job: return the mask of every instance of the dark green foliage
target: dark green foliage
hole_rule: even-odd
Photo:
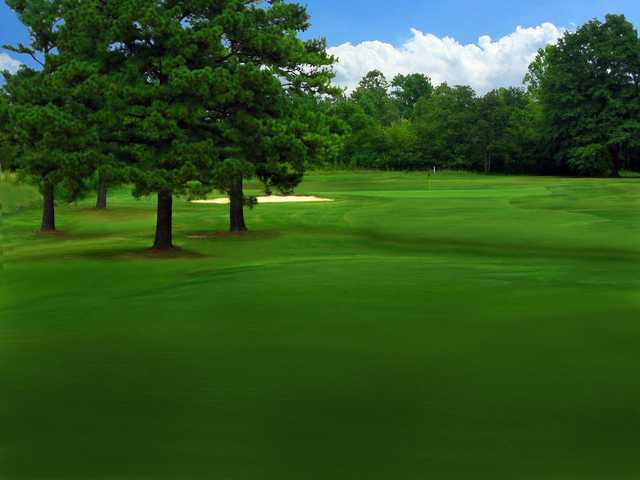
[[[348,129],[345,136],[339,162],[342,166],[359,167],[368,167],[375,168],[375,162],[379,156],[377,146],[378,148],[381,128],[374,118],[366,114],[362,106],[355,102],[348,99],[339,99],[336,105],[335,111],[337,116],[347,125]]]
[[[359,87],[351,94],[351,100],[360,106],[365,114],[373,118],[377,124],[387,126],[399,119],[400,115],[398,107],[389,96],[389,91],[390,85],[381,71],[373,70],[367,74],[360,82]]]
[[[494,171],[511,173],[540,172],[544,171],[544,164],[537,164],[544,156],[541,150],[542,141],[541,132],[543,125],[539,106],[521,89],[510,88],[494,90],[478,100],[478,120],[477,129],[480,154],[484,154],[482,169],[486,172]]]
[[[415,118],[415,127],[418,133],[421,156],[428,162],[440,168],[463,169],[478,169],[479,158],[478,151],[479,130],[477,101],[474,91],[469,87],[456,87],[452,88],[445,84],[436,88],[432,96],[423,98],[416,107]]]
[[[543,172],[544,168],[540,109],[530,95],[519,89],[499,89],[479,98],[471,88],[463,86],[450,87],[444,83],[434,89],[428,77],[418,74],[397,76],[390,86],[380,72],[374,71],[367,74],[352,95],[337,102],[335,112],[350,128],[342,140],[342,149],[338,164],[360,168],[403,170],[429,170],[435,168],[475,170],[489,172]]]
[[[407,75],[397,75],[393,80],[391,86],[391,96],[400,112],[404,118],[409,118],[413,115],[414,109],[418,102],[424,98],[428,98],[432,95],[434,88],[429,77],[416,73]]]
[[[312,166],[318,166],[334,164],[338,160],[342,149],[345,135],[349,130],[349,126],[340,117],[337,113],[338,99],[336,95],[326,96],[292,94],[287,97],[287,101],[289,108],[289,131],[305,145],[302,154],[306,164]]]
[[[87,110],[82,102],[84,94],[83,85],[90,72],[73,64],[65,63],[59,53],[58,43],[64,3],[57,1],[30,0],[26,1],[9,1],[8,5],[15,10],[30,32],[31,44],[5,47],[20,54],[29,54],[43,67],[38,71],[24,67],[14,75],[5,73],[6,84],[3,88],[6,101],[5,117],[8,126],[4,129],[10,142],[15,148],[15,165],[23,176],[37,185],[45,197],[42,230],[54,230],[54,192],[63,193],[64,200],[72,200],[79,197],[84,187],[83,179],[92,172],[96,160],[98,140],[95,129],[88,121]]]
[[[637,168],[639,159],[640,117],[640,40],[632,24],[621,15],[608,15],[604,23],[594,20],[586,24],[574,33],[568,32],[557,45],[543,49],[531,67],[527,78],[532,92],[542,105],[550,143],[557,169],[583,175],[617,175],[622,168]]]
[[[123,113],[122,104],[117,101],[117,72],[123,68],[125,59],[112,44],[113,34],[112,22],[115,15],[116,2],[109,3],[80,0],[65,0],[64,21],[57,31],[58,57],[67,69],[77,72],[82,72],[82,82],[77,89],[78,100],[84,107],[84,122],[95,130],[97,137],[95,148],[96,156],[94,160],[95,172],[87,181],[87,186],[98,191],[97,208],[106,208],[108,189],[129,180],[127,166],[133,161],[127,149],[122,148],[126,136],[122,135],[122,123]]]
[[[70,195],[69,200],[73,200],[82,189],[81,179],[91,171],[91,163],[94,156],[92,150],[95,140],[86,130],[85,125],[75,116],[59,105],[49,103],[40,105],[17,105],[12,108],[11,119],[15,141],[18,145],[17,165],[22,173],[32,178],[34,182],[40,185],[47,184],[57,185],[66,182]]]
[[[416,137],[411,123],[402,118],[401,112],[406,113],[418,88],[414,85],[410,92],[409,85],[413,79],[416,84],[414,76],[403,77],[399,76],[393,81],[394,97],[389,94],[391,86],[380,71],[371,71],[363,78],[358,87],[349,98],[340,99],[336,106],[336,114],[349,126],[349,132],[343,142],[343,149],[339,158],[341,164],[362,168],[399,169],[422,168],[422,164],[416,154]]]
[[[14,142],[12,141],[9,108],[9,102],[4,92],[0,91],[0,173],[8,170],[10,171],[16,169],[16,150]]]
[[[126,159],[130,159],[130,174],[135,186],[135,195],[165,192],[179,194],[184,192],[188,181],[206,179],[215,166],[218,155],[208,131],[215,128],[207,109],[216,107],[227,91],[228,72],[205,65],[224,55],[219,27],[211,23],[207,17],[208,9],[200,2],[178,2],[172,7],[152,1],[115,2],[110,42],[119,58],[120,68],[111,73],[114,90],[109,92],[113,100],[111,108],[123,127],[118,138]],[[191,17],[199,21],[184,22]]]

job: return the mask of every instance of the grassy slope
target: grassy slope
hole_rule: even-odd
[[[332,204],[261,205],[247,215],[252,232],[244,238],[202,235],[225,229],[226,207],[176,203],[175,237],[184,252],[169,259],[140,253],[151,241],[154,216],[151,200],[132,200],[124,190],[111,198],[112,210],[100,213],[90,209],[91,201],[59,210],[60,236],[37,236],[38,210],[27,210],[3,219],[4,248],[0,298],[0,478],[5,479],[350,479],[636,479],[640,466],[637,451],[640,422],[639,342],[640,338],[640,183],[636,180],[591,180],[511,177],[445,176],[431,180],[431,191],[423,174],[338,174],[312,175],[298,191],[336,198]]]
[[[27,185],[17,184],[14,176],[10,174],[6,174],[0,173],[0,217],[20,210],[32,206],[40,200],[36,189]]]

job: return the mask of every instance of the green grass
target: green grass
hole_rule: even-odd
[[[0,220],[3,215],[6,215],[34,205],[39,201],[36,190],[30,186],[17,183],[15,175],[11,174],[0,173]]]
[[[337,199],[331,204],[260,205],[246,216],[252,232],[242,238],[211,234],[226,229],[226,207],[175,202],[175,240],[182,250],[171,256],[148,254],[154,221],[152,199],[133,200],[124,189],[112,195],[108,212],[92,211],[93,198],[58,210],[59,235],[38,235],[39,210],[24,209],[2,217],[3,251],[0,290],[0,475],[1,479],[166,480],[492,479],[632,480],[640,475],[637,451],[640,425],[640,183],[636,179],[609,180],[453,175],[427,177],[417,173],[338,173],[310,175],[298,191]],[[12,187],[2,184],[4,199]]]

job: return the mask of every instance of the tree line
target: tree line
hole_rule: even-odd
[[[540,51],[530,67],[522,88],[500,88],[479,96],[468,86],[434,85],[428,76],[421,74],[398,75],[389,81],[381,71],[374,70],[365,75],[353,93],[326,101],[324,108],[344,124],[340,147],[332,159],[335,165],[360,168],[406,170],[428,170],[434,167],[489,172],[594,176],[617,176],[622,169],[640,170],[640,43],[636,29],[621,15],[608,15],[604,22],[593,20],[573,32],[567,32],[559,42]]]
[[[302,40],[299,34],[309,28],[309,16],[303,5],[276,0],[6,0],[29,31],[30,43],[3,47],[32,58],[39,68],[22,68],[15,74],[4,73],[5,82],[0,91],[0,165],[39,187],[43,197],[42,231],[55,230],[55,200],[74,200],[90,188],[97,191],[96,208],[106,208],[108,187],[131,182],[134,196],[157,195],[155,249],[172,248],[172,199],[177,195],[199,198],[216,189],[230,196],[229,227],[232,232],[246,231],[243,209],[254,201],[244,195],[243,180],[257,177],[268,191],[290,192],[301,182],[306,168],[323,166],[395,170],[461,169],[485,172],[603,176],[617,176],[623,170],[640,170],[640,41],[633,25],[620,14],[589,22],[538,53],[525,78],[525,88],[498,89],[479,96],[469,86],[434,85],[426,74],[399,75],[389,81],[380,71],[370,71],[350,94],[332,85],[334,58],[327,53],[324,40]]]

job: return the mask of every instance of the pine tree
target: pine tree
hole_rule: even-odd
[[[11,142],[17,147],[16,164],[22,175],[37,185],[43,196],[42,231],[55,231],[55,187],[64,186],[65,198],[71,200],[78,196],[83,186],[82,179],[91,173],[96,141],[95,132],[83,122],[83,109],[77,99],[76,87],[83,83],[82,73],[69,68],[61,62],[58,51],[58,27],[62,19],[63,5],[61,1],[38,0],[8,0],[7,4],[16,12],[29,31],[31,41],[30,45],[4,46],[17,53],[29,55],[40,66],[39,70],[23,67],[14,75],[6,73],[4,90],[8,103],[8,120]]]

